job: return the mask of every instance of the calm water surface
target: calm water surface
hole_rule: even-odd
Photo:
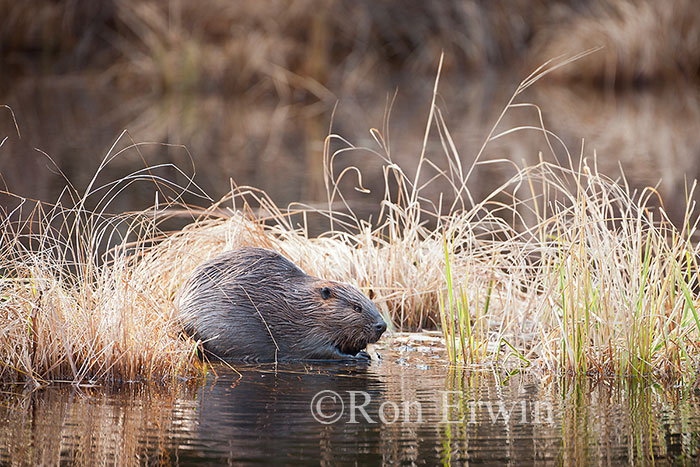
[[[83,75],[65,79],[27,79],[17,81],[0,99],[12,108],[21,137],[7,108],[0,112],[0,140],[7,137],[0,151],[0,174],[11,193],[55,203],[69,180],[82,195],[108,153],[113,157],[96,178],[94,187],[106,185],[150,166],[149,172],[177,185],[171,191],[161,189],[159,199],[151,179],[132,184],[109,203],[109,212],[143,210],[167,197],[206,207],[212,202],[187,180],[189,176],[215,201],[231,190],[231,178],[239,186],[259,187],[281,208],[298,201],[326,207],[327,196],[323,179],[323,143],[330,130],[356,146],[372,149],[345,152],[334,160],[334,175],[353,165],[362,171],[362,185],[370,191],[358,192],[355,177],[346,177],[340,188],[360,218],[377,217],[384,194],[386,161],[373,152],[390,157],[412,178],[421,152],[433,89],[433,77],[402,79],[398,76],[373,80],[356,89],[332,88],[336,98],[317,103],[250,96],[237,97],[218,94],[142,95],[111,86],[94,77]],[[581,155],[591,161],[596,153],[599,171],[614,178],[619,176],[621,166],[632,189],[657,185],[671,219],[681,223],[685,210],[686,183],[700,176],[700,141],[696,135],[700,122],[700,87],[694,84],[676,84],[621,91],[544,81],[538,83],[519,97],[516,102],[538,104],[545,126],[561,139],[576,166]],[[465,169],[469,167],[522,77],[495,73],[482,77],[466,78],[457,73],[444,74],[437,102]],[[490,142],[479,160],[492,162],[477,166],[467,186],[476,201],[484,198],[512,177],[516,166],[537,164],[541,159],[568,165],[569,155],[557,140],[550,146],[541,131],[523,129]],[[432,168],[423,170],[423,196],[435,203],[442,198],[448,207],[455,189]],[[520,107],[509,110],[496,133],[510,129],[538,127],[541,123],[535,107]],[[443,143],[434,127],[425,150],[428,157],[440,170],[449,171]],[[19,200],[0,195],[0,206],[11,210]],[[372,127],[381,133],[387,147],[381,147],[369,132]],[[331,145],[333,150],[349,147],[336,138]],[[86,206],[90,207],[105,194],[100,190]],[[389,116],[387,108],[396,92]]]
[[[559,380],[540,375],[514,375],[492,370],[453,371],[446,367],[435,335],[396,335],[380,349],[383,359],[364,367],[336,364],[237,367],[240,374],[221,366],[214,367],[204,382],[169,387],[136,385],[117,389],[56,387],[24,395],[20,389],[5,388],[0,396],[0,464],[25,465],[68,463],[89,464],[315,464],[334,465],[419,464],[423,465],[480,463],[504,465],[653,464],[697,464],[700,454],[700,396],[694,390],[662,387],[645,381],[606,382]]]

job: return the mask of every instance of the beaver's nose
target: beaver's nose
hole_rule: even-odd
[[[381,320],[375,324],[375,330],[378,335],[380,335],[385,331],[387,327],[386,323],[382,320]]]

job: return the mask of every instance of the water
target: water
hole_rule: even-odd
[[[323,179],[323,141],[330,129],[358,146],[386,153],[369,134],[372,127],[380,130],[394,160],[412,177],[420,153],[433,90],[433,76],[378,77],[359,87],[338,86],[332,90],[336,99],[311,103],[253,95],[242,98],[221,93],[203,94],[139,94],[101,81],[98,76],[84,74],[62,79],[19,79],[0,99],[13,108],[22,137],[18,135],[8,110],[0,112],[0,138],[9,137],[0,150],[0,174],[12,193],[53,203],[67,184],[58,168],[82,195],[107,153],[114,155],[134,143],[151,143],[122,151],[102,171],[93,188],[115,181],[147,166],[172,163],[194,179],[211,198],[218,199],[231,189],[231,178],[240,186],[250,185],[263,190],[280,206],[302,201],[323,206],[327,200]],[[620,163],[633,189],[659,184],[667,211],[678,224],[684,215],[686,185],[700,174],[698,127],[700,123],[700,89],[695,83],[679,83],[631,89],[625,91],[542,80],[517,98],[517,102],[538,104],[547,128],[563,139],[575,165],[581,152],[591,161],[595,152],[601,172],[614,178],[620,174]],[[445,71],[437,101],[465,168],[469,168],[496,120],[523,76],[492,72],[484,77],[465,77],[458,73]],[[481,161],[507,160],[512,161],[478,166],[467,185],[476,201],[484,198],[514,174],[514,165],[535,164],[541,159],[569,164],[565,149],[553,139],[552,151],[540,131],[522,130],[489,143]],[[378,212],[385,184],[382,159],[366,151],[355,151],[334,159],[335,175],[351,164],[362,169],[362,183],[370,193],[356,191],[357,177],[348,175],[340,188],[362,219]],[[110,213],[146,209],[157,201],[153,181],[132,184],[109,204]],[[535,107],[511,108],[497,131],[541,124]],[[427,155],[439,168],[447,170],[445,151],[435,128],[427,145]],[[422,194],[435,203],[442,193],[447,206],[454,190],[445,180],[437,179]],[[150,172],[182,186],[189,182],[174,169],[165,167]],[[210,206],[209,200],[186,193],[184,201],[201,206]],[[389,98],[396,92],[387,132],[383,124]],[[183,191],[160,189],[159,203]],[[11,208],[17,204],[17,199],[0,196],[0,206]],[[426,182],[438,172],[428,167],[422,172]],[[124,129],[128,130],[110,153],[110,149]],[[334,150],[343,146],[335,139]],[[104,190],[95,195],[95,201],[102,197]]]
[[[223,366],[214,366],[205,381],[168,385],[134,385],[114,389],[59,386],[28,394],[6,387],[0,396],[0,464],[33,465],[62,463],[97,464],[182,464],[353,465],[400,464],[406,465],[467,464],[529,465],[626,464],[696,464],[700,455],[700,395],[694,390],[639,381],[596,382],[590,379],[568,380],[535,373],[510,375],[504,370],[449,370],[436,335],[399,335],[383,341],[381,361],[365,366],[338,364],[301,364],[278,366],[237,366],[238,373]]]

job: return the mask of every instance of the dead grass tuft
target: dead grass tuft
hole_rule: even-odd
[[[519,168],[513,178],[479,201],[468,190],[475,164],[510,163],[480,160],[483,148],[472,166],[464,167],[437,105],[438,80],[417,165],[408,172],[392,160],[389,143],[378,129],[371,132],[378,149],[357,148],[337,135],[327,137],[324,166],[328,206],[344,207],[324,210],[296,204],[280,210],[265,194],[251,187],[234,187],[228,196],[203,210],[181,205],[164,193],[198,192],[196,185],[176,186],[158,176],[158,167],[151,167],[107,185],[95,186],[99,171],[82,196],[69,186],[60,201],[50,206],[19,199],[19,208],[3,217],[0,257],[0,379],[39,385],[47,381],[126,381],[193,377],[205,371],[195,354],[197,343],[183,336],[172,319],[174,295],[196,265],[224,250],[252,244],[280,251],[312,275],[354,283],[376,301],[384,315],[400,330],[442,326],[453,363],[514,362],[551,370],[581,373],[638,375],[659,374],[696,378],[699,332],[697,247],[692,241],[697,222],[690,203],[682,227],[676,228],[661,210],[648,207],[655,190],[632,193],[623,180],[611,180],[598,172],[595,161],[557,165],[543,162]],[[362,170],[352,166],[338,173],[332,169],[338,158],[359,151],[381,159],[386,189],[379,216],[372,224],[354,215],[339,186],[349,181],[362,191]],[[551,151],[557,138],[546,130],[537,106],[517,100],[535,81],[571,61],[545,63],[519,86],[485,143],[522,130],[538,130]],[[143,179],[153,184],[163,201],[147,211],[110,216],[104,210],[119,193]],[[497,132],[504,114],[514,108],[532,108],[538,118],[536,125]],[[452,205],[423,197],[424,189],[440,178],[454,189]],[[175,216],[191,216],[192,222],[180,231],[164,233],[163,223]],[[312,238],[308,219],[320,216],[329,224],[326,233]],[[432,134],[439,139],[444,165],[438,165],[428,150]],[[101,169],[119,154],[107,154]],[[334,140],[343,146],[331,152]]]

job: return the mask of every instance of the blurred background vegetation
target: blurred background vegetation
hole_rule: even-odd
[[[82,192],[124,128],[129,133],[118,142],[117,150],[136,142],[169,143],[147,145],[125,151],[99,176],[104,184],[147,166],[171,161],[191,175],[196,168],[196,182],[215,200],[230,190],[231,182],[262,188],[281,206],[294,201],[323,202],[322,142],[331,129],[356,145],[382,151],[368,131],[378,127],[388,143],[392,159],[408,170],[419,157],[439,56],[446,53],[438,102],[465,165],[470,164],[517,84],[545,60],[599,46],[605,48],[557,71],[530,89],[519,101],[535,102],[542,110],[545,125],[563,139],[577,161],[585,137],[584,157],[597,153],[600,170],[616,177],[622,167],[633,188],[661,183],[659,188],[674,219],[682,219],[685,180],[700,176],[700,11],[695,0],[499,0],[387,1],[365,0],[277,0],[254,2],[219,0],[24,0],[0,0],[0,102],[13,110],[22,137],[18,135],[10,112],[0,108],[0,137],[9,137],[0,150],[0,173],[8,191],[32,198],[55,202],[66,182],[57,169]],[[559,145],[552,152],[539,131],[523,131],[490,144],[483,159],[508,159],[519,165],[557,157],[564,164],[567,156]],[[382,160],[358,150],[342,157],[334,168],[336,174],[351,163],[362,169],[370,195],[346,189],[359,213],[372,213],[383,194]],[[515,171],[507,164],[479,166],[470,188],[476,197],[490,192]],[[153,185],[134,185],[110,206],[113,211],[142,209],[154,203]],[[499,129],[539,123],[533,108],[511,111]],[[427,151],[437,163],[444,159],[439,138],[434,134]],[[185,183],[176,170],[164,169],[163,176]],[[6,210],[18,201],[6,196],[0,203]],[[452,192],[436,182],[431,193]],[[384,121],[395,94],[388,125]],[[209,204],[190,196],[185,201]]]

